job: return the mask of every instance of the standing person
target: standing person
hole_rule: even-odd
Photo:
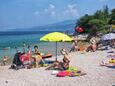
[[[25,51],[26,43],[24,41],[22,46],[23,48],[23,52],[25,55],[26,52]]]
[[[29,64],[30,58],[31,53],[30,46],[28,46],[28,50],[27,53],[23,53],[20,57],[22,62],[26,62],[26,60]]]

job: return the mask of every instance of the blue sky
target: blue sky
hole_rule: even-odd
[[[81,16],[85,14],[92,14],[98,9],[104,8],[102,7],[107,4],[110,9],[115,8],[115,0],[0,0],[0,31],[11,29],[18,28],[26,28],[30,27],[37,26],[45,25],[57,22],[72,19],[77,19]]]

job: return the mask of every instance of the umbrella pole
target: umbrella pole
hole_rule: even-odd
[[[56,43],[56,62],[57,60],[57,41]]]

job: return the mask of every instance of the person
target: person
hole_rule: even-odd
[[[36,44],[34,47],[34,54],[39,55],[42,53],[38,50],[38,46]]]
[[[32,58],[34,61],[34,66],[37,67],[39,66],[40,62],[41,62],[45,63],[44,62],[42,58],[41,53],[38,49],[38,46],[36,44],[34,47],[34,56],[32,56]]]
[[[90,40],[90,45],[88,46],[86,51],[89,52],[90,51],[95,52],[97,49],[97,43],[94,37],[93,36]]]
[[[3,57],[2,61],[4,66],[9,62],[8,56],[3,56]]]
[[[73,41],[72,45],[73,45],[69,52],[76,51],[78,51],[79,50],[78,45],[78,41],[77,36],[74,36],[72,41]]]
[[[78,41],[78,37],[77,36],[73,36],[73,39],[74,41]]]
[[[112,58],[108,60],[102,60],[100,64],[100,66],[111,66],[115,67],[115,58]]]
[[[90,52],[95,52],[96,50],[96,46],[92,44],[91,44],[87,47],[86,52],[92,51]]]
[[[115,52],[113,50],[113,54],[106,56],[110,58],[115,58]]]
[[[23,48],[23,52],[25,55],[26,52],[25,51],[26,43],[24,41],[22,46]]]
[[[115,39],[111,40],[111,45],[114,49],[115,45]]]
[[[22,56],[21,54],[20,58],[22,62],[26,62],[29,63],[30,59],[30,58],[31,53],[30,46],[28,46],[28,50],[27,53],[22,53]]]
[[[63,60],[64,61],[60,62],[56,60],[52,65],[45,69],[48,70],[53,69],[66,70],[69,68],[70,59],[69,55],[65,49],[62,49],[61,52],[63,56]]]

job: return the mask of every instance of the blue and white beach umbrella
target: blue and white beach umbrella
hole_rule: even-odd
[[[115,33],[110,33],[103,35],[101,38],[101,40],[110,40],[115,39]]]

